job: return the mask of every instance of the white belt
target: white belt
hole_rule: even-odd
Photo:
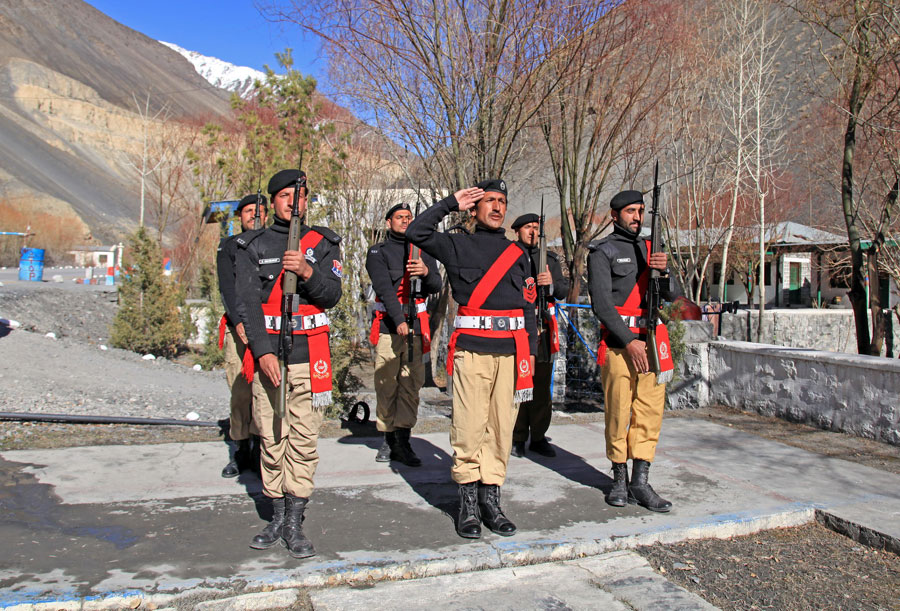
[[[633,328],[647,328],[648,324],[648,320],[646,317],[630,316],[625,316],[621,316],[621,317],[626,326]],[[657,318],[657,325],[661,322]]]
[[[455,329],[470,329],[504,331],[514,331],[525,329],[525,321],[524,316],[517,317],[495,316],[462,316],[458,315],[455,319]]]
[[[302,316],[292,316],[293,329],[297,330],[308,330],[329,325],[329,320],[326,313],[318,313],[318,314]],[[281,316],[269,316],[264,316],[266,328],[270,330],[280,331],[281,327]]]
[[[422,302],[423,303],[416,303],[416,314],[422,313],[426,311],[426,303]],[[381,302],[376,301],[374,307],[375,311],[386,312],[385,305]],[[407,306],[405,304],[401,304],[405,311]]]

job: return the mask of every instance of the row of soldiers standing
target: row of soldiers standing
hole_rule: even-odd
[[[458,484],[459,504],[455,531],[464,538],[480,538],[482,524],[500,536],[514,535],[516,527],[499,506],[510,455],[523,456],[530,436],[529,450],[551,458],[556,453],[545,437],[550,421],[551,353],[559,347],[555,317],[547,320],[538,333],[537,291],[548,291],[550,299],[562,299],[569,290],[557,258],[550,252],[544,270],[537,266],[537,215],[525,214],[512,223],[518,242],[506,239],[507,190],[505,181],[496,178],[456,192],[413,219],[409,204],[396,205],[386,213],[387,239],[369,249],[366,265],[376,296],[370,339],[375,347],[376,425],[385,438],[374,459],[379,462],[397,461],[414,468],[422,464],[409,442],[424,381],[423,355],[430,349],[430,329],[425,300],[443,286],[437,264],[443,264],[454,300],[459,304],[447,356],[453,400],[450,440],[453,451],[452,480]],[[249,229],[267,203],[262,196],[247,196],[237,207],[244,233],[221,242],[218,259],[220,287],[226,311],[219,334],[226,349],[226,375],[232,390],[230,435],[237,449],[221,475],[234,478],[242,469],[260,467],[264,495],[272,500],[273,518],[250,544],[261,550],[283,542],[292,556],[302,559],[316,552],[301,529],[318,459],[317,436],[330,395],[331,377],[327,311],[341,298],[340,237],[327,228],[302,225],[299,251],[286,250],[291,207],[300,177],[299,214],[304,217],[308,192],[302,172],[283,169],[267,183],[276,219],[268,229]],[[601,374],[605,391],[607,454],[613,464],[614,481],[605,498],[614,507],[633,502],[655,511],[668,511],[672,504],[656,495],[646,479],[660,431],[665,390],[648,370],[645,344],[647,321],[618,312],[631,303],[650,267],[667,273],[665,253],[648,253],[649,244],[638,238],[644,215],[641,192],[625,191],[611,201],[614,233],[594,246],[588,261],[591,300],[603,328]],[[295,317],[293,350],[287,357],[287,379],[281,380],[277,352],[283,271],[297,273],[299,304]],[[444,233],[437,226],[452,212],[469,213],[475,220],[474,232]],[[279,418],[273,409],[281,384],[287,384],[286,414]],[[633,459],[633,473],[629,481],[626,460]],[[412,245],[422,250],[421,257],[410,256]]]

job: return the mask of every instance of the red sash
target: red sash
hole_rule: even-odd
[[[517,374],[514,401],[519,403],[531,400],[533,396],[533,373],[531,369],[527,330],[523,328],[515,331],[505,330],[455,329],[451,336],[448,348],[447,363],[447,373],[452,376],[455,347],[458,336],[462,334],[484,337],[501,338],[514,338],[516,351],[515,358]],[[516,317],[525,315],[521,309],[511,310],[487,310],[480,307],[518,258],[522,255],[522,250],[512,242],[491,266],[476,286],[467,304],[459,307],[458,314],[464,316],[497,316]]]
[[[292,335],[306,335],[308,343],[312,397],[313,407],[323,407],[332,403],[332,368],[328,333],[330,327],[326,325],[310,329],[293,328]],[[284,271],[283,268],[266,302],[262,304],[262,312],[264,316],[280,317],[283,293],[282,287]],[[316,247],[324,236],[311,230],[301,239],[300,252],[305,252]],[[254,359],[250,350],[246,350],[242,366],[242,373],[247,377],[248,381],[252,381],[255,367]],[[313,304],[298,305],[298,310],[292,315],[301,317],[324,313],[323,309]],[[267,333],[277,335],[280,331],[267,327]]]
[[[224,346],[224,340],[227,327],[227,323],[226,316],[223,314],[219,322],[218,329],[218,348],[221,350]]]
[[[646,294],[649,283],[649,265],[638,277],[637,282],[623,305],[614,307],[620,316],[648,317],[648,310],[640,308],[642,296]],[[656,347],[660,362],[660,373],[674,370],[674,363],[672,358],[667,327],[660,322],[656,327]],[[609,333],[608,329],[602,328],[601,337],[597,350],[596,363],[602,367],[606,361],[608,348],[606,342]],[[638,327],[628,327],[635,334],[646,333],[646,329],[642,329]],[[646,241],[648,258],[650,253],[650,242]],[[648,321],[648,325],[654,321]]]
[[[552,304],[548,304],[548,311],[549,315],[548,320],[548,324],[550,336],[550,354],[554,354],[560,352],[559,330],[555,307],[552,306]]]
[[[430,332],[430,320],[427,311],[423,311],[417,313],[417,318],[420,324],[420,333],[422,340],[422,354],[430,352],[431,339]],[[410,282],[409,273],[405,271],[397,290],[397,298],[403,308],[408,307],[410,295]],[[369,338],[371,345],[376,345],[379,338],[381,321],[383,320],[385,312],[375,309]],[[425,299],[416,298],[415,302],[416,306],[425,303]],[[376,297],[376,303],[382,303],[381,299]],[[410,328],[410,333],[414,330]]]

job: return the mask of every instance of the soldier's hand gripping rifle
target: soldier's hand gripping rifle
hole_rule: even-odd
[[[661,291],[668,286],[662,287],[663,283],[667,284],[669,280],[660,278],[660,271],[651,267],[649,273],[650,277],[647,291],[646,300],[648,310],[647,323],[647,347],[650,372],[656,373],[658,385],[670,381],[673,376],[673,371],[662,372],[660,364],[661,361],[657,346],[656,327],[660,315],[661,297]],[[658,181],[658,160],[654,170],[654,182],[650,212],[651,220],[651,243],[648,255],[661,251],[660,217],[662,213],[660,201],[660,187]]]
[[[549,313],[547,307],[549,287],[538,285],[536,286],[538,311],[537,322],[539,343],[538,358],[541,362],[549,362],[550,358],[550,352],[549,341],[541,340],[544,331],[549,328]],[[544,200],[542,195],[539,223],[538,246],[538,263],[536,273],[541,274],[547,270],[547,252],[545,228]]]
[[[422,281],[420,276],[415,276],[409,275],[409,291],[406,316],[408,329],[407,339],[408,357],[408,362],[412,363],[414,359],[414,330],[417,317],[417,310],[416,297],[421,291],[421,285]],[[407,263],[420,258],[420,249],[407,240],[409,244],[409,258]],[[420,199],[417,189],[416,216],[418,216],[420,207]]]
[[[297,274],[292,271],[284,270],[282,285],[283,296],[282,300],[281,321],[278,345],[278,354],[281,376],[281,384],[279,390],[279,399],[274,413],[280,418],[284,418],[286,411],[288,360],[293,349],[293,315],[299,308],[299,296],[297,292]],[[299,212],[299,203],[300,189],[306,187],[306,177],[300,174],[295,183],[286,251],[298,251],[300,242],[301,220]]]

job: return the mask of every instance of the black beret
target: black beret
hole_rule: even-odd
[[[610,202],[610,208],[613,210],[620,210],[629,205],[636,203],[643,203],[643,195],[640,191],[634,190],[625,190],[615,195]]]
[[[295,169],[286,169],[280,171],[273,175],[268,184],[267,188],[267,192],[273,196],[283,189],[293,186],[299,176],[304,184],[306,176],[305,172]]]
[[[507,194],[507,187],[505,181],[499,179],[491,179],[482,181],[474,185],[486,192],[491,191],[502,193],[505,197]]]
[[[250,205],[255,205],[257,202],[257,194],[252,194],[246,196],[240,200],[235,210],[235,215],[238,215],[243,208]],[[258,197],[261,205],[264,209],[267,205],[268,201],[265,196],[260,194]]]
[[[394,213],[400,210],[405,210],[410,211],[411,209],[410,205],[406,203],[401,203],[395,205],[388,210],[385,216],[385,220],[390,220]]]
[[[511,229],[516,230],[521,227],[527,224],[531,223],[540,222],[540,218],[537,214],[533,213],[528,213],[518,217],[511,225]]]

